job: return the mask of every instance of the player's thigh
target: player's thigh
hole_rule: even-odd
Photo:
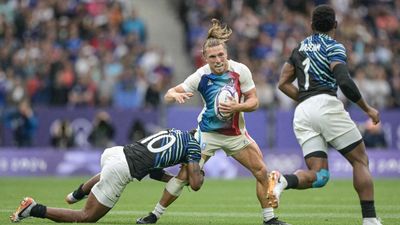
[[[321,169],[328,169],[328,160],[327,162],[328,152],[327,144],[323,136],[322,135],[318,135],[318,136],[313,137],[304,142],[302,146],[303,155],[308,169],[318,171]]]
[[[366,153],[365,146],[362,139],[362,135],[361,134],[357,128],[355,128],[338,137],[331,141],[330,144],[336,149],[351,163],[355,162],[359,162],[366,165],[368,164],[368,157]]]
[[[234,136],[230,136],[216,133],[206,132],[202,132],[201,135],[202,136],[201,140],[202,154],[207,156],[211,156],[215,155],[215,151],[221,149],[225,151],[228,156],[232,155],[240,151],[250,144],[255,142],[249,135],[246,131],[244,134]]]
[[[301,145],[303,156],[305,159],[310,157],[321,156],[321,157],[325,156],[326,159],[328,152],[328,148],[327,143],[325,139],[322,135],[318,135],[308,139]]]
[[[245,167],[250,170],[253,174],[255,174],[259,172],[264,172],[265,169],[266,171],[266,166],[264,162],[262,153],[258,145],[254,142],[232,155],[232,157]]]
[[[262,154],[257,144],[246,131],[242,134],[237,136],[227,136],[220,140],[226,140],[221,142],[221,147],[225,153],[229,156],[231,156],[235,155],[244,150],[248,149],[252,150],[252,154],[258,154],[262,159]]]
[[[320,133],[314,130],[313,125],[309,122],[309,118],[299,110],[295,112],[293,123],[293,130],[295,135],[298,142],[301,146],[308,140],[313,137],[320,135]]]
[[[328,101],[326,105],[322,108],[321,112],[321,116],[320,123],[322,134],[327,141],[332,144],[332,140],[333,140],[341,136],[350,131],[357,129],[356,125],[352,119],[347,111],[345,110],[342,102],[336,98],[332,97]],[[340,149],[343,147],[343,143],[339,146],[332,146],[336,149]],[[334,143],[335,145],[339,145],[341,141]]]
[[[343,155],[344,155],[349,152],[356,148],[361,141],[362,143],[362,136],[358,128],[354,127],[353,128],[329,141],[330,145],[337,150]]]
[[[123,191],[125,187],[132,179],[126,159],[122,147],[120,148],[113,148],[106,152],[107,157],[104,161],[100,176],[100,181],[96,183],[93,187],[91,191],[99,202],[103,205],[112,208],[118,200]]]
[[[207,132],[200,132],[200,138],[202,158],[204,157],[202,156],[207,156],[209,157],[214,156],[216,151],[220,149],[221,149],[222,138],[219,134],[215,133]]]

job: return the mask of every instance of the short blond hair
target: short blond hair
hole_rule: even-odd
[[[232,33],[232,29],[230,28],[226,25],[222,25],[218,19],[213,18],[211,21],[212,25],[210,29],[208,31],[207,39],[204,44],[203,47],[203,53],[204,55],[206,49],[212,47],[219,46],[217,45],[223,44],[226,49],[226,45],[225,42],[227,42]]]

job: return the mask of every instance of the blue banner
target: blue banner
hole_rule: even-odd
[[[84,149],[69,151],[57,151],[53,149],[0,149],[0,176],[72,176],[93,175],[100,172],[100,158],[103,151],[92,149]],[[211,158],[205,165],[205,170],[207,177],[216,178],[229,179],[252,176],[250,172],[231,157],[227,157],[223,151],[217,151],[216,155]],[[290,149],[275,149],[271,150],[263,150],[264,160],[270,170],[278,170],[284,173],[292,173],[299,169],[305,169],[304,160],[300,150]],[[376,150],[368,152],[371,172],[374,177],[400,178],[400,151],[394,150]],[[330,171],[332,178],[352,178],[352,167],[337,151],[333,150],[329,152],[329,161]],[[168,169],[170,172],[175,173],[179,170],[179,165]]]

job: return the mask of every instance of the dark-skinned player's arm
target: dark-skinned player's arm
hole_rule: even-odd
[[[156,169],[151,171],[150,170],[149,177],[152,179],[163,182],[167,182],[174,176],[170,174],[163,169]]]
[[[352,79],[349,74],[349,72],[346,64],[339,62],[332,62],[330,67],[336,79],[338,85],[342,91],[345,96],[350,100],[358,105],[372,120],[374,124],[380,123],[380,118],[379,111],[369,105],[363,98],[357,86]]]
[[[190,161],[187,165],[187,169],[188,175],[189,184],[192,190],[197,191],[200,189],[203,183],[204,179],[204,171],[200,169],[199,163],[194,161]]]
[[[286,62],[283,66],[281,72],[278,84],[278,87],[282,92],[295,101],[298,101],[298,97],[299,91],[297,87],[293,84],[293,82],[296,78],[295,73],[295,67],[289,63]]]

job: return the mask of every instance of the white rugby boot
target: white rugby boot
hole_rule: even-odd
[[[268,176],[268,183],[267,198],[270,205],[274,208],[278,208],[279,206],[279,202],[280,196],[283,191],[286,187],[287,186],[287,182],[285,178],[281,175],[279,171],[271,171],[271,172]]]
[[[10,217],[11,222],[18,222],[25,218],[30,217],[30,212],[33,206],[34,207],[37,203],[30,197],[25,197],[21,202],[19,206],[16,210]]]

